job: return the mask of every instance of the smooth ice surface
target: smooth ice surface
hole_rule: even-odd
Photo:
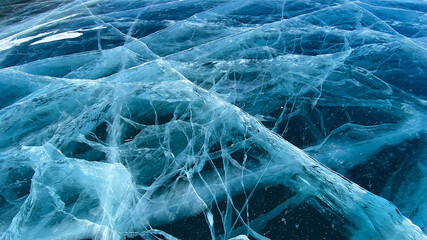
[[[426,131],[427,5],[424,1],[354,1],[314,0],[263,1],[259,0],[107,1],[6,1],[0,5],[0,239],[303,239],[426,239],[427,215],[427,135]]]

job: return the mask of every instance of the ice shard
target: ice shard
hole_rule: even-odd
[[[426,55],[427,4],[423,1],[323,0],[297,1],[226,0],[88,1],[7,1],[1,4],[0,30],[0,239],[426,239],[427,213]]]

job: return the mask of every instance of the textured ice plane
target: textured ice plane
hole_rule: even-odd
[[[365,1],[301,0],[275,1],[244,0],[70,1],[6,1],[0,4],[0,146],[0,239],[426,239],[427,213],[427,135],[426,131],[427,5],[424,1]]]
[[[2,198],[3,239],[31,239],[98,238],[119,239],[126,236],[154,239],[158,236],[185,238],[188,231],[203,238],[217,237],[226,239],[242,234],[259,239],[278,238],[330,237],[336,239],[396,238],[409,237],[415,239],[422,238],[422,232],[400,213],[391,203],[370,193],[344,178],[335,174],[286,141],[263,127],[257,120],[186,80],[151,83],[125,83],[82,80],[70,83],[58,80],[17,102],[1,110],[1,153],[4,186]],[[31,113],[24,116],[20,112]]]

